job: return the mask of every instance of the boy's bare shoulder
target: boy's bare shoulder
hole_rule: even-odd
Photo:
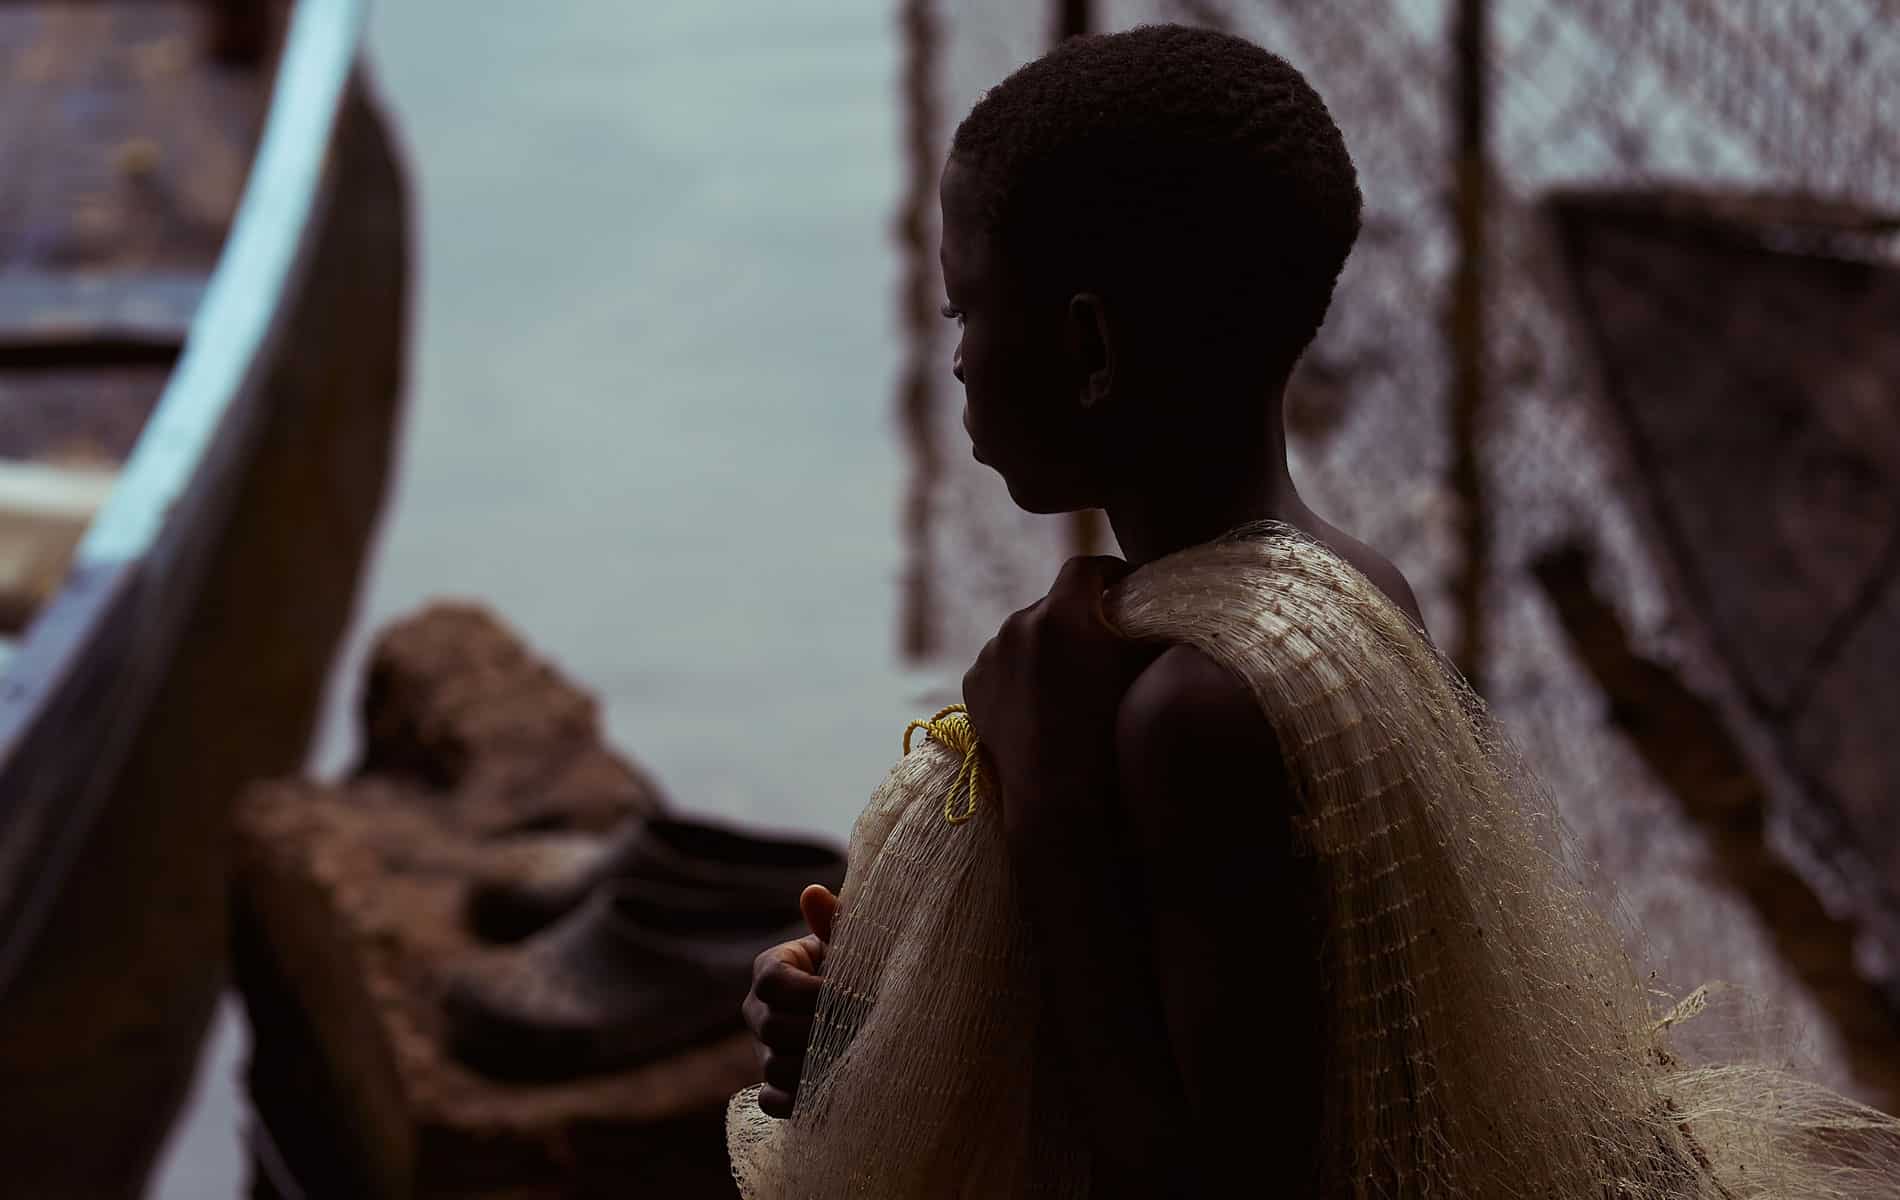
[[[1315,533],[1332,552],[1353,566],[1409,617],[1421,632],[1425,629],[1421,609],[1409,582],[1394,564],[1371,547],[1339,529],[1323,522],[1316,522]]]
[[[1244,772],[1254,788],[1278,789],[1291,795],[1277,734],[1246,682],[1200,649],[1181,643],[1168,648],[1139,675],[1119,704],[1116,723],[1116,747],[1124,788],[1161,798],[1186,788],[1214,788]],[[1410,585],[1397,567],[1363,542],[1323,522],[1315,521],[1312,532],[1331,550],[1363,574],[1424,632],[1422,613]]]
[[[1116,738],[1121,775],[1136,787],[1218,782],[1242,766],[1256,772],[1277,764],[1278,740],[1246,683],[1202,651],[1189,645],[1174,645],[1141,672],[1118,708]]]
[[[1119,710],[1118,723],[1129,732],[1186,735],[1211,721],[1224,724],[1247,714],[1261,721],[1257,705],[1241,680],[1201,650],[1183,643],[1169,647],[1141,672],[1125,696]]]
[[[1170,897],[1165,903],[1198,913],[1194,922],[1220,921],[1221,902],[1234,901],[1246,912],[1286,878],[1291,849],[1287,836],[1294,795],[1274,729],[1244,682],[1201,650],[1180,644],[1167,650],[1146,669],[1126,694],[1117,713],[1116,748],[1120,811],[1146,869]]]

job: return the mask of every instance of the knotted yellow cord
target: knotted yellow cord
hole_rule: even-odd
[[[952,703],[927,720],[914,720],[906,727],[903,737],[903,753],[910,753],[912,733],[919,729],[945,746],[964,753],[963,764],[944,803],[943,813],[945,821],[954,825],[968,820],[975,812],[979,789],[987,790],[980,753],[980,742],[968,718],[966,705]],[[957,811],[956,804],[959,791],[965,792],[966,802],[961,814]]]

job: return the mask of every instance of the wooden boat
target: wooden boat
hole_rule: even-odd
[[[400,170],[358,62],[366,0],[210,4],[185,0],[0,1],[0,630],[0,966],[0,1159],[23,1194],[123,1194],[135,1189],[185,1091],[223,978],[225,837],[230,801],[248,780],[300,768],[332,651],[346,626],[393,448],[405,316],[407,209]]]

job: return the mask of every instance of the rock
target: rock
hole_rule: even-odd
[[[603,830],[630,810],[660,803],[659,790],[650,778],[601,743],[595,699],[564,681],[552,666],[536,658],[487,611],[472,603],[439,604],[384,631],[374,648],[362,709],[365,749],[358,775],[409,778],[429,789],[456,793],[447,816],[472,833],[489,834],[530,826]]]

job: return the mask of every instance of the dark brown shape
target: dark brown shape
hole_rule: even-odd
[[[1900,688],[1900,447],[1900,274],[1876,249],[1895,218],[1803,197],[1673,194],[1560,195],[1551,205],[1582,322],[1599,358],[1606,401],[1644,521],[1686,627],[1724,666],[1741,701],[1724,709],[1738,744],[1760,748],[1801,836],[1848,888],[1859,920],[1900,963]]]
[[[392,626],[378,638],[363,697],[364,750],[359,775],[409,777],[429,789],[455,792],[453,820],[479,836],[529,828],[607,830],[629,809],[644,811],[658,805],[658,788],[647,776],[601,743],[595,699],[569,684],[476,604],[446,603]]]
[[[1609,698],[1609,721],[1622,732],[1710,842],[1721,877],[1749,904],[1771,936],[1779,955],[1827,1013],[1851,1050],[1855,1076],[1889,1111],[1900,1098],[1900,1029],[1878,992],[1855,968],[1853,923],[1830,914],[1799,874],[1771,850],[1764,837],[1768,808],[1766,792],[1716,707],[1683,683],[1674,672],[1636,652],[1612,607],[1597,593],[1591,581],[1593,564],[1586,550],[1572,544],[1545,554],[1533,566],[1534,574],[1556,610],[1574,652]]]
[[[777,912],[732,904],[718,892],[619,876],[591,892],[582,905],[517,947],[472,957],[447,973],[444,1000],[448,1040],[455,1057],[491,1077],[504,1080],[559,1082],[627,1070],[738,1028],[755,958],[768,948],[806,934],[793,892],[783,894]]]
[[[493,836],[511,827],[602,828],[658,811],[659,799],[635,768],[600,745],[593,701],[529,651],[494,618],[470,605],[443,605],[396,624],[378,641],[365,706],[368,751],[362,769],[339,785],[294,780],[255,788],[239,807],[236,844],[237,974],[257,1036],[249,1083],[258,1110],[289,1170],[310,1195],[458,1196],[731,1195],[721,1119],[727,1097],[753,1080],[756,1069],[746,1035],[725,1036],[633,1070],[544,1086],[497,1083],[458,1063],[446,1050],[440,980],[484,952],[463,919],[471,880],[489,875],[512,839]]]
[[[724,911],[748,911],[769,923],[794,923],[799,919],[798,898],[805,886],[820,883],[835,892],[841,887],[846,863],[841,849],[814,841],[759,837],[732,826],[671,816],[630,820],[607,838],[527,834],[495,847],[504,872],[494,878],[472,881],[469,922],[478,935],[501,942],[530,936],[580,905],[598,886],[613,879],[658,883],[687,891],[695,902],[708,900]]]

